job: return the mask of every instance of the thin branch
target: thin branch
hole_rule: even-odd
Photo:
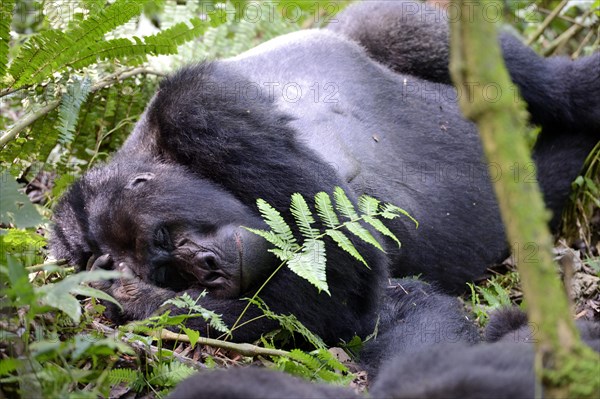
[[[234,343],[215,339],[200,337],[197,342],[203,345],[234,351],[244,356],[248,356],[252,357],[260,355],[273,356],[282,356],[289,357],[292,355],[287,351],[260,347],[255,345],[244,343]],[[168,330],[164,329],[157,335],[159,339],[184,342],[190,342],[189,337],[184,334],[178,334]]]
[[[4,133],[0,138],[0,148],[3,148],[7,143],[16,138],[19,133],[45,115],[57,108],[60,104],[62,98],[62,94],[55,100],[50,102],[43,107],[25,116],[15,123],[12,128]],[[162,73],[150,70],[142,67],[124,71],[120,71],[101,80],[92,86],[90,93],[94,93],[115,83],[139,74],[150,74],[158,76],[165,76]]]
[[[550,43],[548,47],[542,52],[546,56],[552,55],[559,46],[566,42],[581,31],[585,26],[583,25],[574,25],[570,27],[558,37]],[[590,16],[595,10],[591,8],[582,15],[581,20],[584,20]]]
[[[568,4],[569,0],[562,0],[560,4],[549,14],[543,22],[533,34],[525,43],[529,46],[542,35],[545,30],[553,20],[557,17],[564,7]]]

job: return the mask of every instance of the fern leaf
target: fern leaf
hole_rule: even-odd
[[[333,353],[326,349],[321,348],[314,351],[310,354],[316,353],[317,358],[322,362],[326,364],[329,369],[340,371],[338,372],[346,373],[350,370],[339,360],[336,357]]]
[[[327,348],[327,346],[320,337],[312,332],[297,319],[293,314],[285,315],[273,312],[268,306],[259,296],[253,299],[249,299],[249,302],[255,305],[269,318],[278,321],[283,329],[292,333],[298,333],[304,337],[306,341],[312,344],[316,348]]]
[[[381,216],[388,219],[393,219],[399,216],[403,215],[407,217],[414,222],[417,229],[419,225],[417,220],[411,216],[408,212],[401,208],[395,205],[389,203],[385,203],[382,207]]]
[[[303,196],[298,193],[294,193],[291,198],[291,205],[290,210],[296,221],[298,227],[303,236],[307,238],[314,239],[319,235],[319,230],[312,227],[311,225],[315,223],[312,213],[305,200]]]
[[[294,251],[300,249],[300,247],[295,239],[289,226],[285,221],[279,212],[263,199],[257,199],[257,206],[261,215],[270,228],[277,236],[281,240]],[[277,244],[273,243],[273,244],[277,246]]]
[[[334,192],[334,198],[336,202],[336,208],[341,214],[349,219],[354,220],[358,219],[358,216],[354,207],[354,206],[345,193],[341,187],[335,187]]]
[[[309,239],[304,242],[302,251],[294,255],[287,265],[295,274],[305,279],[316,287],[320,291],[322,290],[331,296],[326,279],[326,259],[324,242],[320,240]]]
[[[323,192],[318,192],[315,197],[315,202],[317,213],[325,225],[330,228],[334,228],[339,225],[339,221],[336,214],[331,201],[330,197],[327,193]]]
[[[312,371],[316,371],[322,367],[322,363],[316,358],[298,349],[293,349],[290,353],[290,358],[303,364]]]
[[[140,371],[131,369],[126,369],[120,368],[118,369],[113,369],[109,371],[108,375],[108,379],[113,386],[121,383],[125,383],[128,385],[130,385],[138,379],[142,377]]]
[[[196,373],[196,370],[178,361],[173,361],[169,363],[157,363],[151,373],[148,379],[149,384],[165,387],[171,387],[175,386],[188,377]]]
[[[59,122],[57,129],[59,132],[59,142],[65,146],[69,144],[73,141],[73,133],[76,127],[77,122],[81,105],[85,102],[91,89],[91,81],[87,78],[82,79],[76,78],[74,82],[67,87],[67,91],[62,97],[59,109]]]
[[[362,226],[357,222],[348,222],[344,224],[347,229],[355,235],[360,238],[364,241],[374,246],[383,252],[385,252],[383,248],[370,232]]]
[[[363,263],[364,265],[368,267],[367,263],[364,259],[356,249],[348,237],[342,232],[338,230],[328,229],[325,233],[335,241],[341,249],[347,252],[356,259]]]
[[[290,260],[294,252],[301,248],[297,245],[292,245],[288,242],[281,239],[281,237],[276,234],[272,231],[267,231],[263,230],[244,227],[244,228],[253,233],[263,238],[276,247],[278,249],[270,249],[269,251],[275,254],[280,260],[285,261]]]
[[[378,212],[380,201],[370,196],[366,195],[363,195],[359,197],[358,205],[360,212],[366,215],[370,216],[374,216]]]
[[[53,73],[63,69],[66,63],[75,58],[81,51],[85,51],[101,42],[104,34],[125,23],[135,16],[140,14],[144,5],[149,0],[142,0],[134,2],[127,0],[117,0],[113,4],[94,13],[76,27],[65,32],[54,30],[47,30],[33,37],[22,47],[8,71],[15,80],[14,87],[41,82]]]
[[[8,54],[10,34],[10,27],[12,20],[12,15],[15,2],[14,0],[2,0],[0,3],[0,83],[6,72],[6,67],[8,63]]]
[[[382,234],[394,240],[398,245],[398,247],[401,247],[401,243],[395,235],[384,225],[382,221],[373,217],[364,215],[366,216],[363,216],[363,220],[374,228]]]

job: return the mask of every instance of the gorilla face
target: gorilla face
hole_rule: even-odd
[[[71,197],[79,197],[79,201],[63,202],[57,209],[56,237],[66,234],[72,226],[64,226],[64,221],[77,220],[79,232],[83,233],[79,240],[77,250],[66,248],[55,238],[54,246],[59,248],[56,256],[68,258],[82,268],[94,265],[104,268],[111,268],[115,265],[125,264],[132,272],[146,282],[177,291],[194,287],[207,289],[216,298],[236,298],[251,288],[251,282],[274,267],[275,258],[269,253],[266,241],[241,227],[265,228],[264,222],[233,196],[208,181],[200,179],[181,167],[156,161],[129,163],[125,167],[118,159],[111,164],[90,171],[70,194]],[[210,199],[219,198],[219,202]]]

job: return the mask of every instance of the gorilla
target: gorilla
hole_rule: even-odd
[[[285,267],[278,271],[259,295],[274,312],[293,315],[329,344],[372,333],[384,295],[387,277],[417,275],[446,292],[463,291],[465,282],[483,276],[487,267],[504,259],[510,252],[475,125],[463,119],[455,101],[457,94],[439,71],[447,71],[447,28],[444,22],[424,23],[425,8],[410,2],[366,2],[349,8],[330,29],[300,31],[276,38],[234,58],[189,66],[164,79],[125,144],[109,162],[88,172],[70,188],[55,209],[55,225],[51,245],[54,255],[80,267],[126,270],[130,276],[98,284],[122,303],[123,311],[109,307],[107,314],[117,322],[143,318],[155,312],[165,300],[186,292],[196,299],[204,289],[209,293],[198,303],[220,314],[231,327],[247,304],[238,298],[251,296],[280,263],[268,252],[270,246],[241,227],[266,228],[254,203],[260,197],[276,207],[291,225],[290,196],[299,192],[310,201],[316,193],[341,187],[353,202],[363,193],[404,208],[420,222],[418,230],[407,218],[390,221],[388,226],[402,240],[402,248],[389,241],[384,253],[356,238],[352,241],[371,268],[366,268],[331,242],[327,242],[327,278],[331,295],[319,291]],[[542,58],[510,36],[502,35],[500,40],[509,72],[528,104],[532,122],[543,127],[533,153],[541,186],[555,226],[572,182],[600,133],[600,78],[597,74],[600,54],[574,61]],[[278,325],[251,306],[232,336],[235,341],[251,341]],[[438,46],[427,59],[428,49],[414,50],[419,41],[403,41],[403,31],[420,33]],[[509,165],[496,165],[493,178],[515,178]],[[214,335],[201,318],[189,320],[187,326]],[[408,4],[418,7],[419,13],[406,13]],[[387,21],[375,30],[369,21]]]

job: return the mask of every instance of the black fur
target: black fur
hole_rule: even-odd
[[[462,304],[457,298],[442,294],[430,285],[416,280],[395,280],[387,289],[387,294],[380,315],[377,336],[366,344],[360,355],[361,364],[366,368],[371,378],[378,373],[380,364],[391,358],[400,356],[410,358],[411,354],[434,345],[453,343],[474,344],[480,341],[479,330],[465,312]]]
[[[418,229],[407,219],[394,220],[388,225],[402,240],[402,249],[388,241],[385,255],[359,240],[353,242],[370,266],[369,270],[331,243],[327,243],[329,297],[283,267],[259,295],[276,313],[293,313],[308,327],[331,343],[372,332],[388,271],[397,276],[419,275],[446,291],[463,291],[465,282],[485,274],[486,267],[503,259],[509,251],[476,129],[462,118],[456,103],[445,95],[453,92],[452,87],[398,73],[374,61],[358,44],[328,30],[299,32],[278,38],[238,57],[185,68],[164,80],[127,142],[108,164],[95,168],[74,185],[55,210],[56,225],[51,245],[55,255],[81,267],[129,270],[135,277],[101,284],[101,288],[118,297],[126,307],[120,321],[151,315],[160,302],[186,290],[195,297],[205,287],[210,293],[200,304],[221,314],[230,326],[246,304],[237,298],[250,296],[279,263],[266,254],[266,245],[239,226],[265,228],[254,203],[261,197],[279,209],[287,220],[290,194],[300,191],[310,202],[316,193],[341,186],[353,200],[364,193],[401,206],[421,222]],[[595,91],[595,56],[578,62],[557,93],[548,84],[557,72],[564,73],[564,63],[541,59],[520,44],[504,49],[509,66],[530,105],[535,121],[558,121],[565,127],[541,137],[534,153],[544,194],[555,211],[568,194],[570,182],[585,157],[589,142],[597,139],[598,131],[591,133],[583,128],[597,122],[596,108],[585,107],[591,114],[579,117],[579,76]],[[275,324],[263,318],[234,331],[235,341],[254,340]],[[200,318],[189,322],[193,328],[206,331],[206,324]],[[397,42],[388,49],[395,58],[402,47]],[[252,307],[243,322],[262,314]],[[561,95],[571,93],[577,99],[564,103]],[[302,95],[294,99],[289,87],[301,90]],[[532,70],[530,61],[541,67]]]
[[[534,324],[529,322],[526,313],[515,307],[511,307],[498,310],[492,313],[488,325],[486,326],[484,335],[487,342],[523,342],[534,343],[536,338],[537,328]],[[575,322],[579,331],[582,341],[595,351],[600,353],[600,323],[587,320],[578,320]]]
[[[328,399],[358,399],[359,395],[346,388],[323,384],[314,384],[286,374],[261,368],[248,367],[202,372],[183,381],[167,398],[174,399],[195,399],[199,398],[222,399],[265,399],[298,398],[315,399],[319,398]]]

